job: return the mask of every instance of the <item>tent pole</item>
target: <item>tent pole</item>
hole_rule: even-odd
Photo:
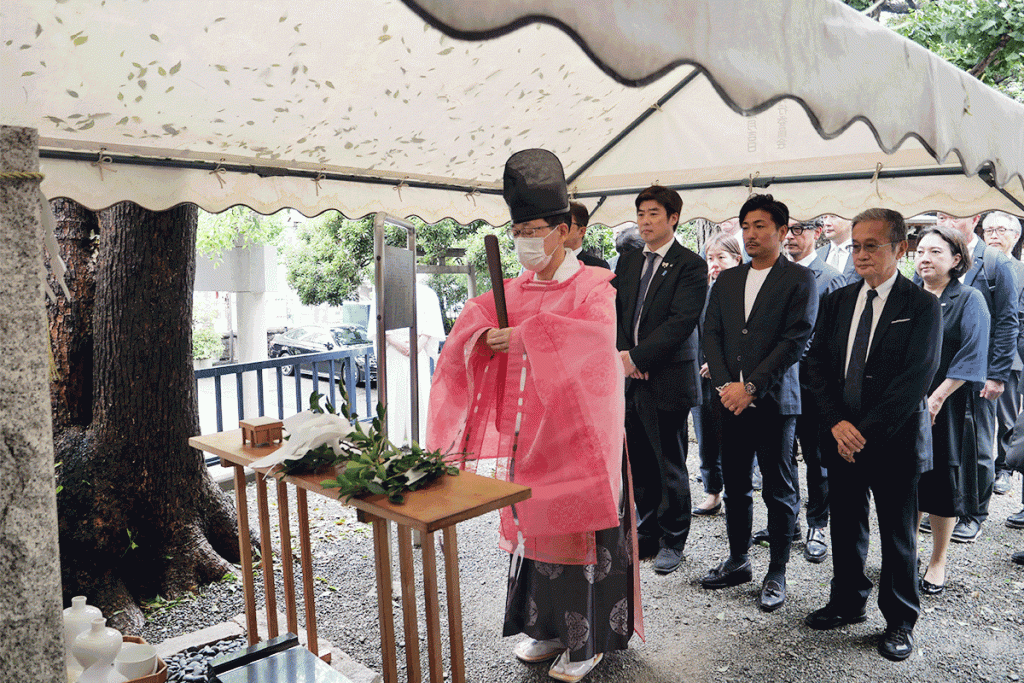
[[[567,178],[566,182],[569,186],[592,165],[605,155],[656,111],[687,86],[701,72],[697,67],[690,74],[663,95],[656,104],[644,111],[625,128],[607,143],[594,155],[586,161]]]

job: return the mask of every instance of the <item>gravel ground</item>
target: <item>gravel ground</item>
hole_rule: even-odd
[[[648,560],[642,563],[641,577],[646,643],[635,636],[628,650],[610,654],[586,680],[596,682],[746,681],[914,681],[1019,681],[1024,675],[1024,569],[1010,562],[1010,553],[1024,548],[1024,531],[1004,527],[1006,516],[1020,509],[1021,477],[1016,475],[1012,494],[992,497],[991,517],[977,543],[951,547],[945,595],[923,599],[923,613],[915,631],[916,649],[909,661],[895,664],[880,657],[874,648],[884,623],[872,596],[868,622],[824,633],[805,628],[802,618],[827,600],[832,561],[813,566],[802,558],[803,543],[796,544],[788,570],[788,601],[774,614],[761,613],[755,602],[768,559],[768,548],[752,549],[755,581],[746,585],[713,592],[700,589],[699,578],[726,553],[725,517],[694,518],[682,567],[666,577],[654,574]],[[367,667],[381,671],[371,528],[356,521],[354,510],[330,499],[310,496],[319,634]],[[520,637],[501,638],[508,556],[497,548],[497,513],[493,513],[458,525],[467,677],[469,681],[513,682],[548,681],[545,665],[522,665],[510,651]],[[202,588],[198,595],[152,616],[142,635],[153,643],[223,621],[243,611],[241,580],[230,579]],[[869,555],[869,576],[877,582],[880,559],[876,534]],[[765,526],[765,507],[759,501],[755,507],[755,529]],[[400,610],[396,610],[400,667],[404,659]],[[926,558],[931,549],[930,536],[922,535],[919,548]],[[694,501],[704,497],[700,484],[691,481]],[[426,673],[425,636],[420,625],[421,655]],[[299,578],[298,542],[293,522],[297,582]],[[697,472],[696,457],[690,457],[689,472]],[[255,503],[255,486],[249,485],[249,502]],[[257,517],[253,507],[249,517],[255,525]],[[276,507],[273,486],[270,506]]]

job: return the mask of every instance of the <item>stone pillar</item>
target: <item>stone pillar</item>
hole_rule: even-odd
[[[266,294],[261,291],[238,291],[236,301],[238,339],[237,358],[238,362],[257,362],[268,359],[267,329],[265,307]],[[243,404],[246,417],[259,416],[258,395],[255,373],[244,373],[243,378]],[[276,407],[267,402],[267,415],[276,415]]]
[[[0,590],[0,680],[28,683],[65,681],[61,608],[62,604],[48,372],[48,327],[41,273],[43,244],[37,180],[14,180],[0,176],[0,335],[3,357],[0,366]],[[0,125],[0,174],[38,171],[38,135],[35,129]]]

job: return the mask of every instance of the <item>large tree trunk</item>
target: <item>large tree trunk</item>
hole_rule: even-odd
[[[187,438],[199,432],[197,401],[191,363],[192,291],[195,273],[196,206],[186,204],[164,212],[151,212],[131,203],[122,203],[99,213],[100,245],[96,260],[95,307],[92,314],[93,362],[92,421],[87,429],[65,429],[55,439],[56,457],[63,462],[59,503],[62,570],[66,597],[82,593],[103,610],[120,630],[130,632],[143,624],[137,599],[158,594],[171,597],[223,576],[238,559],[237,526],[231,501],[210,479],[200,452],[187,446]]]
[[[95,254],[99,229],[98,221],[95,213],[69,199],[55,199],[50,204],[56,220],[56,236],[60,249],[60,255],[67,267],[65,281],[71,293],[71,301],[60,295],[55,303],[48,303],[51,344],[57,377],[50,383],[54,434],[60,434],[67,428],[86,427],[92,422],[93,360],[92,316],[95,296]],[[62,291],[52,276],[48,279],[53,292]]]

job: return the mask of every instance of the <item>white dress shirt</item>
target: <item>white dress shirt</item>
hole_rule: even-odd
[[[833,242],[829,242],[829,251],[825,262],[842,273],[844,273],[847,262],[847,258],[852,256],[847,248],[852,244],[852,237],[838,245]]]
[[[641,271],[641,283],[648,268],[647,261],[647,253],[653,253],[656,255],[650,267],[654,268],[655,272],[651,277],[647,292],[654,283],[654,278],[657,274],[657,270],[661,264],[667,252],[671,247],[675,240],[668,241],[656,250],[651,250],[646,244],[643,249],[644,261],[644,265]],[[638,315],[636,324],[633,331],[634,339],[638,344],[638,333],[640,317]],[[639,301],[638,304],[643,305]]]
[[[870,351],[871,345],[878,322],[888,296],[898,275],[898,271],[876,288],[877,295],[872,303],[873,313],[871,328],[868,341],[868,350]],[[849,332],[846,353],[846,372],[848,368],[860,319],[865,307],[867,299],[867,292],[870,288],[865,280],[858,294]]]

